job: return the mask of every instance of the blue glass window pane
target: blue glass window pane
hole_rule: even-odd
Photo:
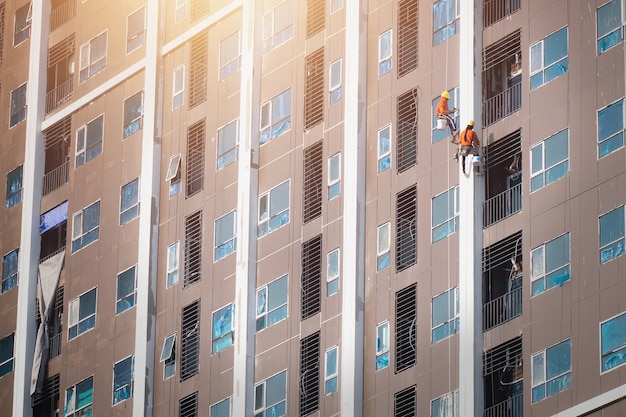
[[[604,246],[619,239],[624,237],[625,224],[624,215],[624,205],[616,209],[611,211],[600,217],[600,247]]]
[[[334,184],[329,187],[329,194],[328,196],[329,200],[334,198],[338,196],[340,193],[341,188],[341,184],[339,182]]]
[[[543,144],[539,144],[531,149],[531,162],[532,174],[539,172],[543,169]]]
[[[85,406],[91,404],[93,400],[93,378],[88,378],[88,379],[77,384],[76,387],[77,396],[76,401],[76,408],[80,408]]]
[[[220,245],[232,240],[234,236],[236,217],[236,212],[234,211],[215,221],[215,244]]]
[[[609,34],[598,40],[598,53],[602,53],[621,42],[621,30],[617,30]]]
[[[544,39],[544,66],[546,67],[556,62],[567,55],[568,49],[568,31],[566,26],[560,30]]]
[[[545,244],[546,251],[545,254],[545,271],[550,272],[563,266],[570,262],[570,256],[569,252],[570,248],[569,241],[569,232]]]
[[[621,314],[621,315],[611,320],[606,322],[601,325],[601,351],[602,355],[609,353],[626,346],[626,314]]]
[[[570,270],[569,266],[567,266],[551,273],[546,276],[547,287],[550,288],[558,286],[570,280]]]
[[[267,409],[265,416],[270,417],[278,417],[282,416],[286,414],[286,404],[284,401],[280,403]]]
[[[603,372],[614,368],[626,363],[626,348],[625,348],[618,351],[614,352],[602,357],[602,370]]]
[[[569,339],[546,350],[546,361],[547,365],[546,372],[546,379],[551,379],[563,373],[571,370],[571,342]]]
[[[339,280],[338,278],[327,282],[327,296],[331,296],[339,291]]]
[[[621,0],[613,0],[597,9],[597,37],[600,38],[619,27],[621,23],[620,19],[621,17]]]
[[[605,263],[611,260],[624,254],[624,249],[625,243],[623,238],[622,240],[618,241],[601,249],[600,255],[601,263]]]
[[[623,131],[624,127],[624,119],[623,100],[610,105],[598,112],[598,139],[601,141],[619,132]]]
[[[543,179],[544,181],[544,176],[545,175],[541,174],[531,178],[531,191],[535,191],[543,187],[544,184]]]
[[[554,395],[570,387],[571,385],[571,372],[548,382],[547,383],[546,391],[548,396]]]
[[[552,136],[545,140],[545,167],[548,168],[568,158],[568,129],[566,129]]]
[[[531,284],[531,296],[535,296],[545,291],[545,282],[544,278],[543,278],[535,280]]]
[[[7,361],[13,357],[14,349],[14,333],[0,340],[0,363]]]
[[[213,338],[217,338],[224,335],[232,330],[232,305],[229,305],[213,313]]]
[[[530,77],[530,86],[531,90],[535,89],[543,85],[543,72],[540,72],[536,74]]]
[[[624,135],[622,131],[616,135],[606,140],[599,144],[599,157],[601,158],[624,146]]]
[[[266,380],[266,404],[269,405],[275,404],[285,400],[286,396],[286,372],[282,372]]]
[[[385,171],[390,168],[391,163],[391,159],[389,155],[385,157],[384,157],[379,160],[378,171],[380,173]]]
[[[532,402],[534,403],[543,400],[545,397],[545,385],[541,385],[536,387],[532,389]]]
[[[291,114],[291,90],[289,89],[272,100],[272,123],[274,124],[280,121]]]
[[[390,254],[391,253],[387,252],[383,254],[377,257],[377,270],[381,270],[389,266],[390,264]]]
[[[268,315],[268,325],[270,326],[286,318],[287,316],[287,306],[285,305],[273,311],[271,311]]]
[[[376,358],[376,370],[382,369],[389,366],[389,352],[386,352]]]
[[[546,185],[551,183],[563,177],[567,174],[568,170],[568,161],[565,161],[550,169],[545,172]]]
[[[84,209],[83,216],[83,227],[82,231],[86,232],[93,229],[99,225],[100,209],[100,203],[99,201]]]
[[[390,72],[391,70],[391,59],[388,59],[379,63],[379,76],[382,76]]]
[[[79,310],[79,321],[95,313],[96,309],[96,289],[94,288],[80,297]]]
[[[448,322],[432,330],[432,342],[435,343],[451,335],[452,333],[452,323]]]
[[[566,58],[546,68],[544,74],[546,83],[557,77],[566,73],[568,69],[568,59]]]
[[[450,317],[449,314],[449,301],[448,292],[446,292],[432,299],[432,326],[435,327],[439,325],[448,321]]]
[[[325,381],[325,394],[329,394],[337,391],[337,386],[338,380],[337,376]]]

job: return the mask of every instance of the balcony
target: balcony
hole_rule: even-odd
[[[523,292],[523,288],[521,285],[521,275],[519,281],[519,287],[511,290],[503,295],[492,300],[484,304],[483,311],[483,331],[489,330],[521,315],[522,311]]]
[[[483,358],[484,393],[485,407],[483,417],[523,417],[523,367],[522,344],[522,336],[520,335],[485,352]]]
[[[73,88],[73,79],[69,78],[54,88],[46,94],[46,114],[54,110],[61,105],[66,103],[72,98]]]
[[[43,190],[42,195],[45,196],[59,188],[69,182],[69,156],[65,163],[52,170],[44,175],[43,182]]]
[[[52,32],[73,18],[76,14],[76,0],[58,1],[60,0],[52,0],[52,8],[50,16],[50,26],[49,31]]]
[[[488,27],[510,15],[521,8],[521,0],[485,0],[483,7],[483,16],[484,28]]]
[[[485,228],[500,221],[505,218],[514,214],[520,211],[522,207],[522,186],[521,182],[491,198],[490,198],[483,203],[484,225]]]
[[[519,394],[493,406],[485,409],[483,416],[486,417],[523,417],[523,393]]]
[[[483,103],[483,126],[489,126],[506,117],[518,111],[521,108],[522,96],[521,82],[513,85],[505,90],[490,98]]]

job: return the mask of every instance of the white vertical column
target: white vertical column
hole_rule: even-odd
[[[260,38],[261,2],[245,0],[242,4],[242,22],[241,39],[242,55],[240,97],[238,183],[237,228],[237,239],[235,293],[235,326],[232,417],[253,416],[254,357],[255,351],[255,307],[257,244],[257,215],[259,144],[259,121],[261,74],[261,58],[259,44]]]
[[[459,161],[460,206],[459,258],[460,314],[461,320],[459,354],[459,391],[461,416],[473,417],[482,415],[484,406],[482,373],[482,350],[483,344],[482,321],[482,272],[481,268],[483,237],[482,218],[482,206],[484,199],[484,177],[471,167],[467,178],[461,171]],[[459,61],[462,65],[460,73],[460,129],[464,129],[470,119],[475,121],[474,131],[480,136],[482,129],[481,63],[482,51],[482,1],[465,1],[460,1],[460,50]],[[466,164],[470,165],[470,155]]]
[[[345,45],[344,56],[345,68],[343,77],[345,88],[344,104],[343,183],[343,213],[342,300],[340,362],[340,374],[341,415],[345,417],[363,416],[363,368],[364,320],[365,243],[365,204],[366,118],[367,18],[367,0],[351,0],[345,2]]]
[[[146,5],[146,18],[147,24],[144,82],[144,121],[142,135],[140,186],[139,201],[140,205],[137,282],[133,403],[133,417],[151,417],[153,409],[154,366],[156,307],[157,268],[158,250],[158,226],[159,216],[161,149],[163,87],[161,83],[162,77],[162,63],[159,52],[160,33],[164,24],[160,20],[160,9],[166,5],[164,1],[149,1]]]
[[[22,204],[21,231],[19,259],[19,274],[16,328],[14,342],[14,370],[13,417],[32,417],[30,393],[30,386],[36,334],[36,313],[35,302],[40,244],[39,223],[44,167],[44,136],[40,129],[45,113],[45,96],[46,86],[47,48],[49,27],[50,1],[33,1],[32,6],[32,13],[28,79],[26,104],[27,110],[25,146],[22,185]]]

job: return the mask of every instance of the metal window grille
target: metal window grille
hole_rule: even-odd
[[[199,357],[200,325],[200,301],[198,300],[182,308],[181,319],[181,364],[180,377],[181,381],[188,379],[198,373]]]
[[[397,155],[397,166],[398,174],[416,165],[417,161],[417,103],[418,97],[417,89],[413,89],[398,97],[397,102],[397,145],[396,149]]]
[[[407,417],[416,416],[417,394],[415,385],[414,385],[394,394],[394,417]]]
[[[483,362],[483,375],[487,376],[499,371],[502,371],[506,369],[512,370],[517,369],[521,366],[523,358],[522,353],[522,336],[519,336],[491,349],[484,353]]]
[[[189,107],[190,109],[205,101],[207,97],[207,86],[206,82],[208,74],[208,32],[205,31],[194,37],[191,42],[190,61],[189,90]]]
[[[42,393],[35,393],[32,397],[32,401],[33,415],[40,416],[52,416],[54,412],[58,409],[60,393],[60,374],[56,374],[47,378],[43,385]]]
[[[206,137],[205,118],[188,128],[187,137],[187,153],[186,158],[187,162],[186,189],[186,197],[190,197],[203,189],[204,183]]]
[[[399,272],[415,264],[417,259],[417,186],[415,185],[404,190],[397,194],[396,211],[396,272]]]
[[[75,35],[73,34],[68,37],[55,45],[49,49],[48,54],[48,62],[47,67],[50,68],[54,67],[57,64],[65,59],[70,58],[74,54],[75,46]]]
[[[395,372],[398,373],[407,369],[415,365],[417,356],[416,333],[416,309],[417,297],[416,292],[417,288],[416,284],[412,284],[396,293],[396,303],[395,308],[396,312],[395,323]]]
[[[506,61],[517,54],[521,56],[521,31],[519,28],[518,30],[486,47],[483,50],[483,72],[488,70]]]
[[[306,223],[321,216],[322,210],[323,167],[323,142],[320,141],[304,150],[304,184],[303,221]]]
[[[299,406],[300,416],[305,416],[319,409],[320,361],[320,331],[301,340],[300,347],[300,401]]]
[[[209,0],[191,0],[191,19],[192,23],[203,17],[208,14],[209,10]]]
[[[517,11],[521,8],[521,0],[485,0],[483,7],[483,16],[484,28],[488,27]]]
[[[323,121],[324,113],[324,48],[322,47],[308,56],[305,61],[305,69],[306,73],[305,84],[304,111],[304,116],[305,122],[304,129],[307,130],[315,126]]]
[[[419,35],[418,28],[419,12],[418,10],[419,2],[415,0],[403,0],[398,3],[398,78],[403,76],[412,71],[418,67],[418,53]]]
[[[485,169],[488,170],[504,163],[509,167],[513,161],[513,157],[519,154],[521,159],[521,129],[517,130],[490,144],[484,148],[485,156]],[[521,160],[517,161],[519,167],[521,168]]]
[[[513,258],[519,264],[521,264],[522,255],[521,248],[522,250],[521,242],[522,232],[520,231],[483,249],[483,260],[482,267],[483,273],[487,273],[503,265],[511,265],[511,259]]]
[[[184,275],[183,282],[185,288],[201,279],[202,261],[202,211],[198,211],[185,218],[185,242],[184,265]]]
[[[198,394],[199,393],[195,392],[179,400],[179,417],[197,417],[198,401]]]
[[[5,3],[1,3],[3,4],[0,4],[0,65],[2,64],[3,58],[3,46],[4,42],[5,16]]]
[[[325,11],[326,9],[325,0],[307,0],[307,21],[306,19],[307,39],[323,30],[325,27]]]
[[[302,244],[302,296],[301,310],[302,321],[320,312],[321,310],[321,290],[322,268],[322,234]]]

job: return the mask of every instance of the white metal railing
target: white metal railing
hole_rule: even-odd
[[[520,183],[490,198],[483,203],[483,210],[484,216],[483,223],[483,227],[486,228],[495,223],[500,221],[505,218],[520,211],[522,208],[522,183]]]
[[[69,79],[60,84],[52,90],[46,94],[46,113],[50,112],[71,99],[73,91],[73,80],[71,76]]]
[[[488,408],[484,412],[483,417],[523,417],[523,394],[519,394],[493,406]]]
[[[488,126],[509,115],[517,111],[521,106],[522,94],[521,83],[518,83],[487,100],[483,104],[483,126]]]
[[[69,182],[69,157],[63,164],[49,172],[44,175],[43,182],[43,189],[42,194],[44,196],[50,193],[64,185]]]
[[[58,254],[65,251],[66,249],[66,245],[63,246],[57,249],[51,253],[41,258],[40,258],[39,262],[40,264]]]
[[[483,15],[484,27],[487,27],[520,9],[521,5],[521,0],[485,0],[483,8]]]
[[[55,30],[71,19],[76,15],[76,0],[69,0],[51,10],[50,17],[50,27],[49,31],[51,32]]]
[[[509,292],[484,304],[483,309],[483,330],[486,331],[521,315],[522,313],[522,301],[523,297],[522,286]]]

